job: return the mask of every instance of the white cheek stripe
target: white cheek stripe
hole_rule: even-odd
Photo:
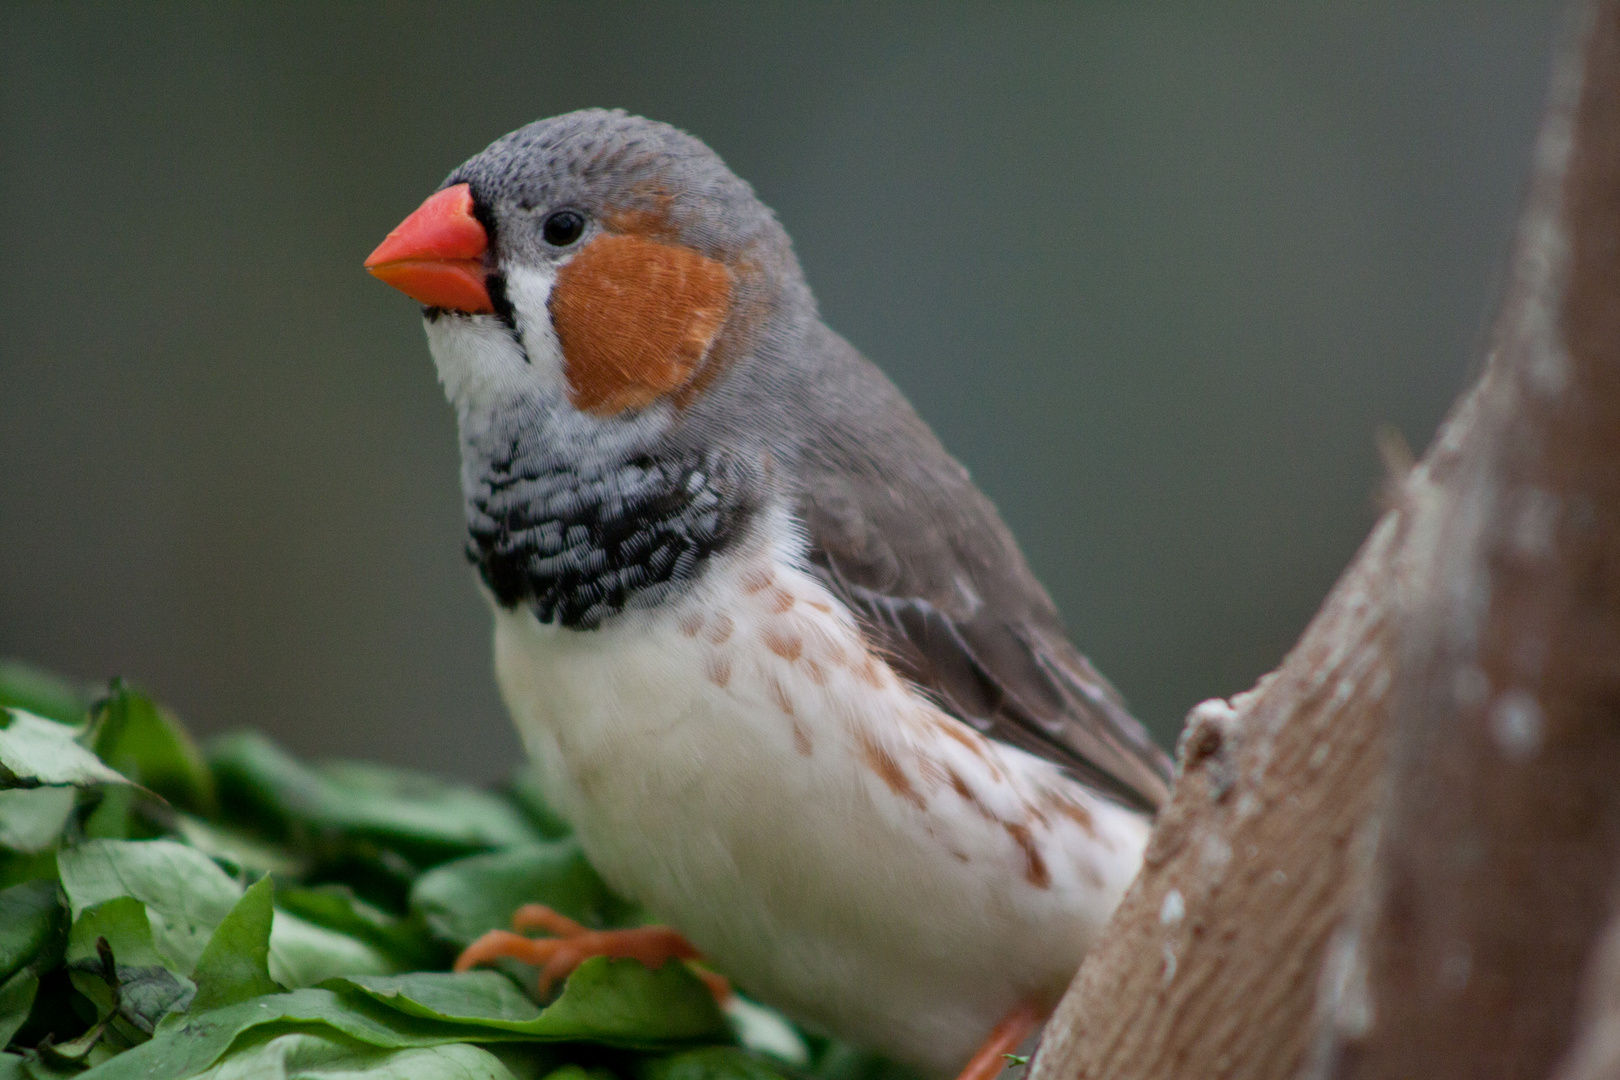
[[[549,311],[549,299],[560,265],[542,268],[512,267],[506,271],[506,292],[513,311],[519,335],[528,354],[535,387],[553,397],[566,395],[566,382],[561,345],[553,326]]]
[[[506,273],[507,292],[522,341],[521,349],[509,328],[494,316],[469,316],[448,312],[424,324],[441,383],[462,422],[503,408],[526,397],[554,403],[567,396],[560,345],[551,326],[547,303],[555,275],[555,269],[512,268]]]
[[[446,314],[424,324],[440,381],[457,415],[466,470],[477,466],[480,447],[502,444],[515,435],[543,442],[560,458],[589,471],[595,464],[614,462],[645,447],[667,429],[674,417],[674,407],[665,401],[634,413],[604,418],[580,412],[569,403],[561,348],[550,320],[547,301],[556,276],[556,267],[513,267],[506,271],[507,293],[522,344],[521,348],[512,331],[495,316]]]

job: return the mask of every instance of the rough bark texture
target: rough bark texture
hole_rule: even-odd
[[[1495,351],[1454,471],[1436,489],[1435,532],[1423,540],[1428,570],[1404,620],[1395,692],[1389,785],[1367,896],[1345,938],[1343,993],[1333,1007],[1321,1072],[1336,1077],[1547,1076],[1572,1039],[1582,973],[1610,914],[1620,852],[1620,5],[1608,3],[1592,12],[1583,63],[1562,70],[1538,148],[1535,177]]]
[[[1283,665],[1247,694],[1194,709],[1182,747],[1182,774],[1134,886],[1049,1025],[1030,1078],[1548,1076],[1562,1059],[1567,1076],[1584,1078],[1620,1052],[1620,927],[1599,964],[1589,962],[1620,897],[1620,391],[1620,0],[1604,0],[1590,9],[1578,47],[1558,72],[1506,297],[1485,373],[1399,488],[1398,498]]]

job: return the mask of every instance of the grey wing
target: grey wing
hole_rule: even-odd
[[[1056,763],[1093,788],[1129,806],[1152,812],[1167,799],[1171,762],[1127,710],[1119,694],[1069,642],[1053,603],[1034,577],[996,510],[904,404],[886,431],[874,435],[881,448],[822,447],[811,454],[799,508],[808,533],[812,567],[865,622],[870,633],[900,671],[954,715],[982,733]]]

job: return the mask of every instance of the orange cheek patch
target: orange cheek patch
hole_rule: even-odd
[[[662,244],[636,236],[605,235],[596,239],[560,269],[548,303],[561,346],[570,401],[578,409],[603,416],[643,407],[690,382],[727,317],[731,303],[732,275],[724,265],[686,248]]]

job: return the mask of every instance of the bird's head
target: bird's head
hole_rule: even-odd
[[[786,234],[753,192],[702,142],[670,126],[616,111],[586,110],[535,122],[500,139],[451,173],[439,190],[401,223],[365,261],[370,273],[424,304],[430,342],[446,389],[465,426],[483,413],[541,409],[577,426],[665,428],[740,365],[756,361],[764,346],[790,336],[814,311]]]

